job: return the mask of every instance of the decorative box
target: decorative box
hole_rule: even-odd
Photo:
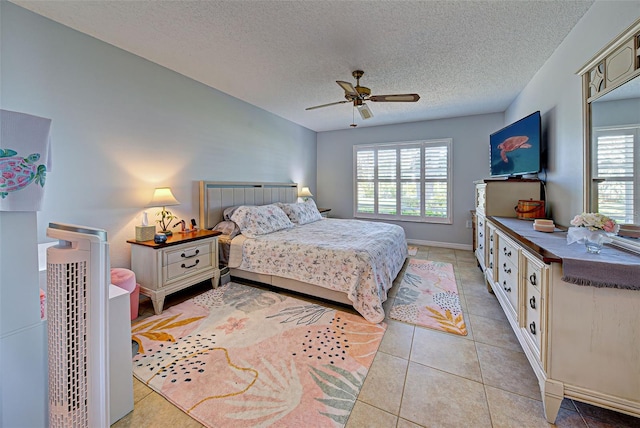
[[[135,239],[137,241],[146,241],[153,240],[154,238],[156,227],[154,226],[136,226]]]

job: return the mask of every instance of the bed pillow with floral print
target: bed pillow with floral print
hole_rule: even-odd
[[[280,203],[279,205],[287,215],[292,222],[301,225],[317,221],[323,219],[315,203],[312,199],[310,199],[302,203]]]
[[[258,236],[268,234],[277,231],[290,228],[294,226],[285,213],[281,208],[274,204],[259,206],[242,206],[236,209],[230,217],[238,226],[242,234],[250,238],[254,238]]]

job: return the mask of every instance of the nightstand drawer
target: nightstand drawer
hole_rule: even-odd
[[[192,259],[203,256],[210,253],[210,242],[205,242],[199,245],[192,245],[182,246],[178,248],[165,251],[163,263],[164,266],[182,262],[187,262]],[[192,263],[187,263],[185,264],[189,265]]]
[[[213,265],[211,255],[209,252],[201,255],[183,260],[178,262],[169,264],[166,268],[166,281],[170,281],[177,278],[181,278],[189,275],[203,269],[210,269]]]

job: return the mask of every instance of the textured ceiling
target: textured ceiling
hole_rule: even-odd
[[[366,71],[360,85],[370,87],[373,95],[417,92],[422,98],[416,103],[367,103],[375,116],[363,122],[356,111],[355,122],[361,127],[504,111],[549,57],[593,2],[564,0],[448,1],[60,1],[34,1],[12,0],[13,3],[142,57],[315,131],[346,129],[352,122],[353,108],[349,103],[308,111],[306,107],[343,100],[343,91],[334,81],[339,80],[354,81],[350,73],[357,68]]]

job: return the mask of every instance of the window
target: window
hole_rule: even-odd
[[[354,217],[388,219],[422,222],[451,223],[451,176],[451,139],[435,140],[354,146],[354,174],[355,192]]]
[[[639,213],[640,205],[640,186],[637,182],[639,178],[634,169],[635,159],[640,155],[639,145],[640,126],[627,126],[623,127],[594,128],[594,145],[592,149],[592,183],[593,199],[596,205],[595,210],[611,217],[621,224],[629,224],[640,223]]]

